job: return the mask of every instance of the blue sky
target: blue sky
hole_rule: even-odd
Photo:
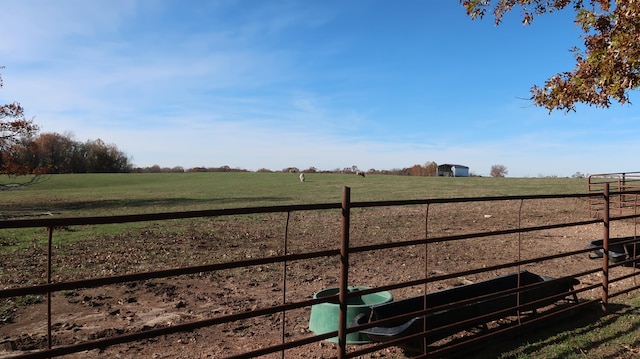
[[[639,170],[630,154],[639,152],[640,113],[635,105],[616,105],[606,111],[579,105],[577,113],[549,112],[526,101],[530,87],[561,71],[569,71],[575,66],[570,48],[581,44],[571,9],[537,18],[531,26],[521,26],[517,10],[496,27],[491,19],[471,21],[457,0],[362,1],[232,0],[183,2],[155,0],[70,1],[5,0],[0,15],[0,63],[5,86],[0,92],[0,103],[19,101],[44,132],[72,133],[77,141],[100,138],[128,154],[136,166],[230,167],[279,170],[288,167],[331,169],[356,166],[364,170],[402,168],[430,161],[468,165],[475,174],[488,175],[493,164],[503,164],[512,177],[569,176],[578,171],[588,174]]]

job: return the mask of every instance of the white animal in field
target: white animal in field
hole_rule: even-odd
[[[359,176],[365,177],[365,173],[362,171],[356,171],[356,175]]]
[[[305,179],[304,173],[300,173],[299,178],[302,183],[303,181],[304,183]]]

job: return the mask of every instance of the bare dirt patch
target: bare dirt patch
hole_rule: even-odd
[[[237,313],[310,298],[316,291],[338,286],[339,267],[338,258],[321,258],[287,263],[286,269],[281,263],[232,270],[55,293],[52,301],[54,346],[64,345]],[[78,243],[54,246],[53,281],[87,278],[278,255],[287,254],[339,248],[340,216],[336,211],[292,212],[286,233],[286,214],[278,214],[146,224],[123,235],[90,238]],[[349,277],[353,285],[377,286],[504,263],[585,248],[590,240],[602,238],[602,224],[582,226],[433,244],[352,255]],[[458,204],[366,209],[354,209],[351,223],[351,245],[391,242],[432,237],[586,220],[587,208],[584,200],[563,200]],[[285,318],[280,314],[269,315],[68,356],[72,358],[96,357],[133,358],[220,358],[281,343],[313,335],[308,328],[310,307],[286,313]],[[0,358],[46,347],[46,301],[36,298],[27,304],[14,299],[0,324]],[[46,263],[46,247],[34,245],[26,249],[3,254],[0,282],[4,288],[43,283]],[[582,254],[561,260],[529,265],[524,268],[540,275],[561,276],[600,266],[601,262]],[[336,343],[321,342],[286,351],[284,356],[294,358],[326,358],[336,356]],[[429,291],[475,282],[518,270],[514,268],[429,284]],[[612,236],[626,236],[635,234],[634,223],[619,223],[612,226]],[[405,355],[399,348],[390,348],[365,356],[369,358],[401,358]],[[423,293],[424,285],[392,291],[397,299]],[[602,279],[596,274],[580,279],[583,285],[597,283]],[[582,295],[597,297],[600,293],[586,293]]]

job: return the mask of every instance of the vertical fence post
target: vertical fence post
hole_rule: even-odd
[[[286,260],[283,262],[283,266],[282,283],[283,287],[282,291],[283,293],[282,302],[283,306],[287,304],[287,296],[286,298],[287,290],[287,271],[288,263]],[[285,227],[284,246],[284,256],[288,255],[288,233],[290,220],[290,216],[291,212],[287,211],[286,223]],[[282,310],[281,336],[281,343],[285,344],[286,332],[286,310]],[[284,359],[285,357],[285,350],[281,350],[281,358]]]
[[[47,348],[48,350],[52,349],[52,305],[51,301],[52,297],[50,290],[47,293]],[[53,227],[48,227],[48,237],[47,260],[47,271],[46,269],[47,284],[50,284],[52,281],[52,247]]]
[[[429,249],[428,242],[425,242],[424,249],[425,260],[424,277],[427,280],[429,276]],[[425,215],[425,239],[429,239],[429,215],[430,203],[427,203]],[[423,309],[426,311],[428,305],[427,300],[428,288],[428,284],[426,281],[424,284]],[[428,353],[428,344],[427,337],[425,334],[422,338],[422,354],[426,356]],[[425,314],[425,320],[423,320],[423,332],[427,332],[427,318]]]
[[[609,209],[610,205],[610,190],[609,183],[605,183],[603,194],[604,203],[603,214],[603,252],[602,275],[603,275],[602,282],[602,311],[606,314],[608,301],[609,281],[609,247],[610,225],[610,213]]]
[[[346,357],[346,347],[347,311],[348,307],[347,303],[349,258],[349,242],[350,220],[350,187],[345,186],[343,190],[342,199],[342,224],[341,237],[340,260],[339,304],[339,320],[338,331],[339,349],[338,358],[342,359]]]

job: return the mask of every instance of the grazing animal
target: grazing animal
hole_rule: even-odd
[[[305,178],[304,173],[301,173],[299,176],[300,181],[303,182],[305,181]]]
[[[365,177],[365,173],[362,171],[356,171],[356,175],[359,176]]]

